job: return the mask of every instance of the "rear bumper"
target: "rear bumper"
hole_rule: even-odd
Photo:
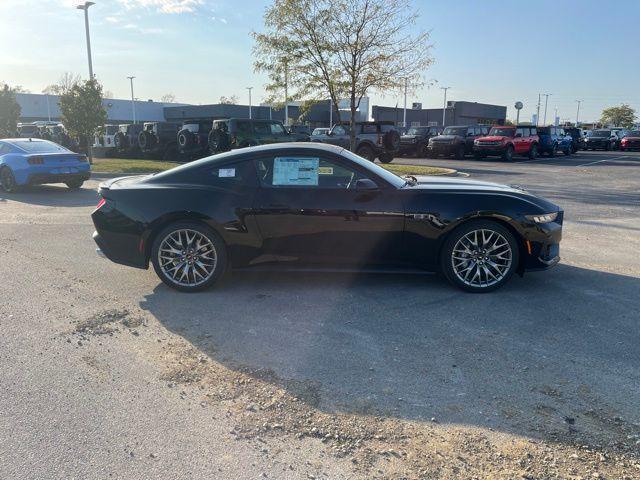
[[[90,170],[85,172],[71,173],[34,173],[28,175],[26,183],[30,185],[37,185],[53,183],[63,183],[79,181],[85,181],[90,179],[91,175]]]
[[[97,245],[96,253],[100,256],[116,263],[140,269],[148,269],[148,264],[143,254],[137,254],[133,257],[127,258],[118,254],[118,249],[112,247],[98,231],[94,231],[93,238]],[[126,252],[130,250],[121,249],[121,251]]]

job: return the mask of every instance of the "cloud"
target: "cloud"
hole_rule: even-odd
[[[197,8],[205,4],[205,0],[118,0],[126,9],[130,10],[138,8],[142,8],[153,9],[160,13],[171,14],[191,13],[195,12]]]
[[[157,34],[164,33],[164,30],[160,28],[152,28],[142,27],[137,24],[129,23],[120,27],[127,30],[134,31],[143,34]]]
[[[119,17],[109,16],[104,19],[109,23],[119,23],[120,21]]]

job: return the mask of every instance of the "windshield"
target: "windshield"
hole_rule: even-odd
[[[467,131],[467,127],[448,127],[444,129],[443,134],[444,135],[452,135],[465,136]]]
[[[428,132],[429,129],[424,127],[423,128],[413,127],[407,131],[407,135],[421,135]]]
[[[611,136],[611,131],[609,130],[596,130],[591,133],[592,138],[593,137],[607,137]]]
[[[28,133],[35,133],[38,129],[39,128],[35,125],[24,125],[20,127],[19,126],[21,133],[25,134]]]
[[[502,136],[513,137],[515,133],[515,129],[514,128],[510,128],[492,127],[489,133],[490,136]]]
[[[382,178],[397,188],[401,188],[406,184],[405,180],[389,171],[370,161],[366,160],[359,156],[345,149],[340,152],[340,154],[362,167]]]
[[[33,141],[26,140],[22,141],[16,141],[18,140],[10,142],[15,146],[28,153],[54,153],[71,152],[63,147],[55,143],[43,140]]]
[[[319,135],[327,133],[330,130],[327,128],[317,128],[311,133],[314,135]]]

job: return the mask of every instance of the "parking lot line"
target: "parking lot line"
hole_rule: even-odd
[[[576,167],[582,167],[600,163],[608,161],[617,160],[621,159],[628,158],[627,156],[617,156],[619,157],[607,158],[600,160],[595,161],[582,164],[576,165]]]

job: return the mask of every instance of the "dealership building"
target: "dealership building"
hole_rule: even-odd
[[[255,106],[226,104],[195,105],[146,101],[135,101],[120,99],[106,99],[102,101],[110,124],[133,123],[135,105],[135,120],[139,122],[152,121],[168,121],[177,123],[187,120],[210,120],[228,118],[249,118],[285,121],[285,107],[275,107],[264,104]],[[506,106],[495,105],[464,101],[448,101],[445,115],[445,125],[490,124],[503,124],[506,118]],[[41,94],[17,93],[16,98],[21,108],[20,122],[48,121],[60,121],[59,96]],[[330,100],[316,102],[301,116],[301,105],[297,102],[290,102],[288,109],[289,124],[302,122],[311,127],[328,127],[337,121],[335,110]],[[403,126],[404,112],[403,108],[374,105],[370,107],[369,98],[364,97],[357,112],[357,121],[365,121],[371,119],[378,121],[391,121]],[[420,104],[414,104],[414,108],[406,109],[407,126],[430,125],[443,125],[443,108],[423,109]],[[349,120],[349,105],[347,101],[341,101],[338,106],[342,122]]]

